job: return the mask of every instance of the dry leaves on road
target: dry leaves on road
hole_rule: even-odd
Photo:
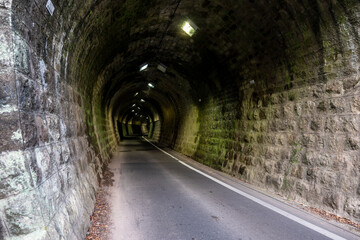
[[[113,180],[112,178],[114,174],[108,170],[106,168],[103,175],[104,176],[100,183],[100,187],[96,195],[96,201],[93,215],[90,217],[91,225],[87,233],[85,240],[107,240],[109,239],[111,223],[110,222],[110,208],[107,196],[109,195],[108,188],[107,186],[112,185]]]
[[[304,209],[322,217],[328,220],[334,220],[338,222],[347,224],[354,227],[359,231],[360,231],[360,224],[353,222],[347,218],[343,217],[340,217],[334,214],[328,212],[324,210],[313,207],[307,206],[303,208]]]

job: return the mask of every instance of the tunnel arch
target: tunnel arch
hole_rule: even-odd
[[[53,236],[80,240],[84,235],[90,222],[82,220],[88,217],[93,208],[94,196],[105,167],[122,140],[119,127],[131,119],[131,105],[141,104],[153,127],[152,140],[169,147],[207,165],[274,192],[284,194],[300,202],[310,204],[353,219],[359,220],[360,171],[359,45],[359,2],[354,0],[292,1],[181,0],[177,1],[52,0],[54,12],[50,13],[46,7],[48,1],[0,0],[0,111],[2,126],[0,183],[4,184],[0,191],[0,221],[1,238],[42,236],[46,239]],[[183,22],[189,19],[199,27],[191,38],[181,29]],[[18,225],[22,218],[13,219],[20,213],[35,224]],[[160,63],[167,67],[165,73],[156,68]],[[147,70],[139,71],[144,62],[149,64]],[[21,208],[13,207],[20,201],[25,203]]]

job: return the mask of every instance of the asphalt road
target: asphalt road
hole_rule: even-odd
[[[266,239],[342,239],[360,239],[359,237],[283,203],[232,181],[226,183],[240,190],[269,205],[266,207],[251,199],[225,187],[189,168],[173,158],[165,154],[148,143],[139,138],[124,141],[118,153],[113,159],[109,167],[114,173],[114,185],[111,190],[111,197],[113,229],[113,239],[142,239],[147,240],[204,239],[208,240],[213,239],[251,239],[255,240]],[[300,219],[300,223],[271,209],[272,206]],[[310,225],[319,226],[315,230],[305,226]],[[325,236],[323,232],[334,234],[329,237]]]

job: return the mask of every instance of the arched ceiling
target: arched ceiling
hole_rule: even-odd
[[[67,79],[86,95],[90,95],[97,86],[101,91],[96,93],[101,100],[101,105],[111,108],[114,115],[122,115],[128,112],[130,106],[137,101],[133,94],[137,92],[152,105],[146,109],[151,112],[157,111],[161,117],[166,111],[176,114],[188,103],[199,104],[200,100],[215,92],[232,85],[237,86],[249,81],[262,79],[262,85],[270,86],[278,80],[277,75],[279,71],[286,71],[290,80],[300,76],[306,78],[306,73],[293,68],[294,62],[304,61],[304,57],[313,54],[313,63],[318,65],[316,74],[323,74],[324,57],[322,50],[322,25],[326,25],[329,33],[333,31],[332,25],[337,25],[338,14],[346,14],[353,1],[294,1],[244,0],[240,1],[230,0],[178,0],[168,1],[152,0],[148,1],[132,0],[123,1],[101,0],[93,1],[89,0],[75,8],[78,3],[74,1],[67,6],[61,2],[63,12],[73,11],[63,15],[61,21],[69,23],[64,49],[68,64]],[[199,28],[191,38],[181,28],[182,24],[189,19]],[[164,74],[155,68],[161,63],[168,67]],[[146,62],[150,65],[146,71],[140,72],[139,67]],[[148,87],[149,81],[155,85],[153,89]],[[120,119],[124,116],[114,116]]]

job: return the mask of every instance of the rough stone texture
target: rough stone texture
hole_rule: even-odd
[[[46,9],[40,8],[44,1],[15,1],[0,1],[0,86],[0,121],[1,125],[0,156],[0,239],[83,239],[89,225],[89,217],[92,213],[94,199],[102,164],[97,153],[89,142],[86,132],[86,116],[84,108],[84,97],[66,81],[66,65],[63,61],[63,43],[59,41],[57,34],[61,34],[61,26],[53,25],[47,29],[43,27],[49,20]]]
[[[359,184],[359,113],[351,107],[359,96],[359,89],[352,90],[348,94],[332,96],[326,92],[329,83],[316,86],[305,86],[292,90],[269,94],[257,94],[254,89],[245,88],[243,94],[252,94],[240,107],[237,101],[226,103],[220,98],[209,100],[206,106],[201,110],[199,119],[200,127],[196,134],[187,134],[188,142],[179,142],[179,147],[175,148],[214,168],[222,170],[247,181],[277,192],[281,192],[298,201],[314,205],[350,217],[358,218],[360,213],[357,189]],[[192,146],[196,143],[196,149],[194,153],[181,146]],[[297,94],[296,99],[292,99],[291,94]],[[323,95],[319,95],[319,89],[323,89]],[[317,95],[313,96],[315,87]],[[300,148],[299,154],[294,150]],[[190,122],[189,126],[197,126]],[[341,116],[336,112],[341,110]],[[336,101],[338,105],[332,105]]]

